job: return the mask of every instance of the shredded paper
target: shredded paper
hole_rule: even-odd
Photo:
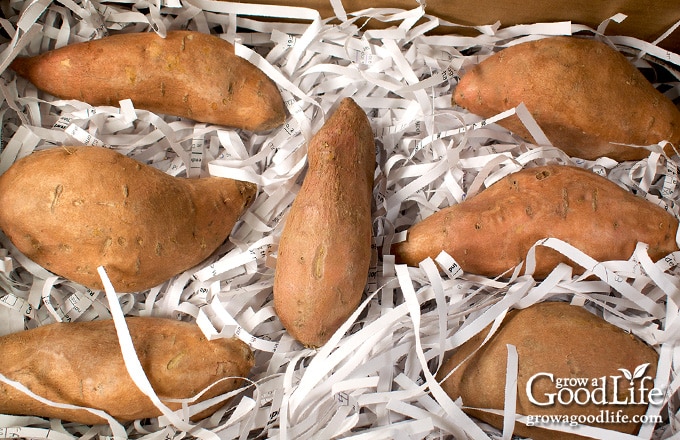
[[[502,48],[546,36],[576,34],[605,41],[625,54],[637,67],[664,72],[664,82],[654,84],[672,100],[680,96],[680,56],[659,47],[663,37],[651,43],[627,36],[608,35],[607,23],[627,19],[617,14],[594,29],[568,21],[503,27],[500,23],[472,28],[440,20],[415,1],[411,10],[371,8],[359,11],[346,11],[340,0],[330,0],[336,16],[324,20],[315,9],[204,0],[10,0],[1,4],[0,33],[0,173],[34,151],[66,145],[103,145],[175,176],[193,178],[211,175],[250,181],[258,185],[258,196],[216,253],[198,266],[145,292],[117,293],[108,282],[104,291],[93,291],[49,272],[25,257],[0,232],[0,336],[56,322],[114,319],[130,376],[162,411],[161,417],[122,424],[104,414],[109,424],[92,426],[28,416],[0,415],[0,438],[233,439],[378,439],[509,438],[514,423],[526,423],[526,415],[515,414],[514,388],[506,388],[505,425],[498,430],[464,414],[461,403],[448,397],[435,377],[446,355],[488,326],[498,327],[509,310],[551,300],[565,301],[587,309],[654,347],[660,355],[654,387],[665,390],[664,404],[654,409],[664,422],[643,425],[638,438],[677,439],[680,426],[678,369],[680,332],[680,252],[653,263],[642,243],[628,261],[597,261],[567,243],[550,237],[535,244],[525,260],[531,266],[538,246],[552,247],[588,270],[581,276],[562,264],[542,281],[526,275],[494,279],[464,273],[446,253],[412,268],[396,264],[389,245],[404,238],[406,228],[445,207],[464,201],[513,171],[545,164],[569,164],[589,169],[679,216],[678,156],[668,157],[653,145],[648,159],[621,163],[608,159],[588,161],[568,156],[552,146],[523,105],[485,120],[450,104],[452,93],[464,71]],[[377,161],[375,176],[373,258],[364,295],[358,309],[322,348],[309,350],[290,337],[275,315],[272,293],[278,243],[287,212],[305,175],[307,144],[344,97],[352,97],[367,113],[375,134]],[[116,106],[93,107],[81,101],[60,100],[39,91],[7,67],[16,56],[32,54],[121,32],[155,32],[162,36],[180,28],[214,34],[235,44],[237,55],[256,65],[278,85],[289,113],[284,126],[259,134],[149,112],[124,99]],[[157,316],[195,322],[209,339],[237,336],[252,347],[257,362],[241,389],[208,401],[224,403],[220,410],[205,420],[191,423],[187,415],[205,406],[187,400],[182,410],[172,413],[153,391],[140,366],[125,326],[124,316]],[[528,144],[495,123],[513,115],[520,116],[537,143]],[[636,438],[583,425],[581,432],[599,439]],[[508,347],[507,384],[516,382],[517,354],[513,346]],[[51,405],[68,407],[64,403],[50,402],[0,374],[1,381]],[[441,24],[453,29],[451,34],[430,33]]]

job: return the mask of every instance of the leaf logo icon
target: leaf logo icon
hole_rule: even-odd
[[[643,377],[647,368],[651,364],[646,363],[640,365],[634,369],[634,372],[632,373],[628,370],[624,368],[617,369],[622,372],[625,377],[630,383],[632,386],[634,380]]]
[[[633,378],[633,377],[632,373],[628,370],[624,368],[619,368],[618,370],[622,372],[625,378],[629,380],[632,384]]]
[[[650,364],[649,363],[645,363],[638,366],[634,371],[633,375],[633,379],[642,378],[647,368]]]

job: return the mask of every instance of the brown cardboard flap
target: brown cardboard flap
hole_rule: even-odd
[[[492,24],[499,21],[503,27],[518,24],[541,22],[570,21],[595,28],[604,20],[618,13],[622,13],[628,16],[622,23],[611,22],[607,29],[607,34],[632,36],[651,42],[657,39],[680,19],[680,3],[676,0],[540,0],[529,1],[520,0],[426,0],[426,12],[451,22],[466,26]],[[343,7],[347,13],[372,7],[377,8],[388,7],[411,9],[420,5],[416,0],[374,0],[370,2],[363,0],[342,0]],[[305,7],[316,9],[324,19],[335,15],[330,0],[267,0],[266,3],[281,5]],[[659,45],[674,52],[680,52],[680,28],[671,34]],[[462,30],[443,26],[437,29],[436,33],[457,33]],[[256,0],[246,0],[242,3],[263,3]],[[380,23],[373,21],[368,26],[380,26]]]

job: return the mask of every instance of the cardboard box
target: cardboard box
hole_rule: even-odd
[[[582,0],[570,1],[560,0],[506,1],[500,2],[492,0],[466,0],[453,2],[448,0],[428,0],[423,2],[427,13],[449,22],[465,26],[475,26],[490,25],[500,21],[502,27],[540,22],[570,21],[596,28],[600,23],[616,14],[623,14],[628,17],[620,23],[612,23],[608,29],[611,34],[627,35],[651,42],[660,37],[680,20],[680,6],[674,0],[652,0],[643,2],[631,0],[597,1]],[[368,8],[393,8],[410,9],[420,5],[416,0],[378,0],[370,2],[359,0],[343,0],[342,4],[346,12],[358,11]],[[331,1],[313,0],[288,1],[282,0],[273,0],[270,4],[305,7],[318,10],[323,18],[334,17],[335,13]],[[659,45],[674,52],[680,52],[680,31],[672,32]],[[433,31],[433,33],[469,33],[470,31],[460,27],[446,25]],[[380,26],[375,20],[368,24],[369,27]],[[257,3],[251,0],[243,3]]]

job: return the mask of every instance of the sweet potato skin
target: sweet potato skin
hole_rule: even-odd
[[[282,125],[286,115],[283,100],[275,83],[253,64],[235,54],[233,45],[217,36],[191,31],[169,31],[165,39],[154,33],[138,33],[118,34],[87,42],[72,44],[31,57],[16,58],[10,66],[15,72],[31,81],[37,88],[62,99],[77,99],[95,106],[106,105],[117,105],[120,100],[131,99],[136,107],[160,113],[189,118],[197,121],[256,131],[265,131]]]
[[[104,289],[96,267],[103,265],[116,290],[123,292],[142,291],[157,285],[203,261],[227,238],[239,217],[255,196],[256,186],[250,183],[215,177],[192,179],[174,177],[107,148],[97,147],[57,147],[36,152],[15,162],[0,178],[0,227],[16,247],[29,258],[56,274],[98,290]]]
[[[443,250],[453,257],[466,272],[493,277],[500,276],[523,261],[532,245],[543,238],[554,237],[567,242],[599,261],[624,260],[631,256],[638,242],[648,243],[650,258],[657,260],[678,249],[675,240],[678,222],[674,216],[650,202],[632,194],[605,178],[587,170],[572,166],[550,165],[525,169],[507,176],[476,195],[460,203],[440,210],[409,229],[405,241],[394,244],[392,249],[398,262],[415,266],[427,257],[435,258]],[[544,277],[561,262],[571,265],[577,273],[584,270],[553,249],[539,246],[536,251],[535,278]]]
[[[103,410],[121,422],[160,416],[160,412],[136,386],[127,372],[112,320],[48,324],[37,328],[0,337],[0,349],[5,360],[0,366],[0,373],[12,380],[19,382],[36,394],[52,401]],[[139,317],[127,317],[126,322],[142,366],[155,392],[162,399],[182,399],[191,398],[216,381],[226,378],[199,399],[202,401],[238,388],[254,364],[253,354],[249,346],[237,338],[208,341],[195,324],[163,318]],[[87,411],[59,409],[39,402],[8,385],[0,382],[0,413],[54,418],[86,424],[101,424],[107,421]],[[205,418],[218,408],[214,407],[196,415],[195,419]],[[164,402],[172,411],[181,408],[180,403]]]
[[[525,309],[510,311],[498,330],[483,347],[473,354],[488,333],[489,327],[459,347],[443,364],[437,375],[439,381],[446,379],[442,384],[444,391],[454,400],[461,396],[466,413],[499,428],[503,426],[503,417],[471,408],[486,408],[503,409],[507,358],[507,344],[515,345],[518,354],[517,413],[531,416],[550,415],[598,415],[601,410],[621,411],[631,418],[645,413],[647,404],[617,405],[613,404],[563,405],[539,406],[530,402],[526,390],[529,379],[537,373],[551,373],[556,378],[587,378],[598,379],[604,376],[621,376],[619,402],[627,397],[628,383],[618,369],[625,368],[632,372],[639,366],[649,362],[645,375],[654,378],[658,359],[656,351],[633,335],[620,329],[580,307],[561,302],[543,302]],[[577,440],[585,437],[516,423],[514,434],[539,440]],[[532,395],[540,402],[545,402],[545,394],[556,392],[556,385],[544,377],[532,383]],[[594,423],[595,426],[633,434],[639,430],[640,425],[636,423]],[[609,403],[613,400],[613,386],[608,382],[607,393]],[[460,367],[447,378],[447,374],[462,362]],[[639,391],[635,392],[636,403],[640,401]],[[638,391],[640,383],[638,378],[634,384]],[[589,381],[588,388],[594,389]]]
[[[373,134],[366,113],[350,98],[346,98],[310,141],[308,149],[308,170],[300,190],[291,206],[280,238],[273,291],[276,312],[288,332],[305,346],[318,347],[324,344],[358,306],[367,280],[371,254],[372,220],[371,216],[373,181],[375,166],[375,146]]]
[[[680,139],[680,112],[672,102],[655,88],[621,53],[599,41],[575,37],[549,37],[540,40],[523,43],[503,49],[475,66],[463,75],[452,96],[453,103],[483,117],[489,117],[524,103],[552,143],[569,155],[591,160],[604,156],[620,161],[641,159],[649,155],[649,150],[617,144],[652,145],[666,139],[677,146]],[[498,123],[523,138],[535,142],[518,117],[514,116]],[[668,148],[667,153],[672,155],[672,149]]]

